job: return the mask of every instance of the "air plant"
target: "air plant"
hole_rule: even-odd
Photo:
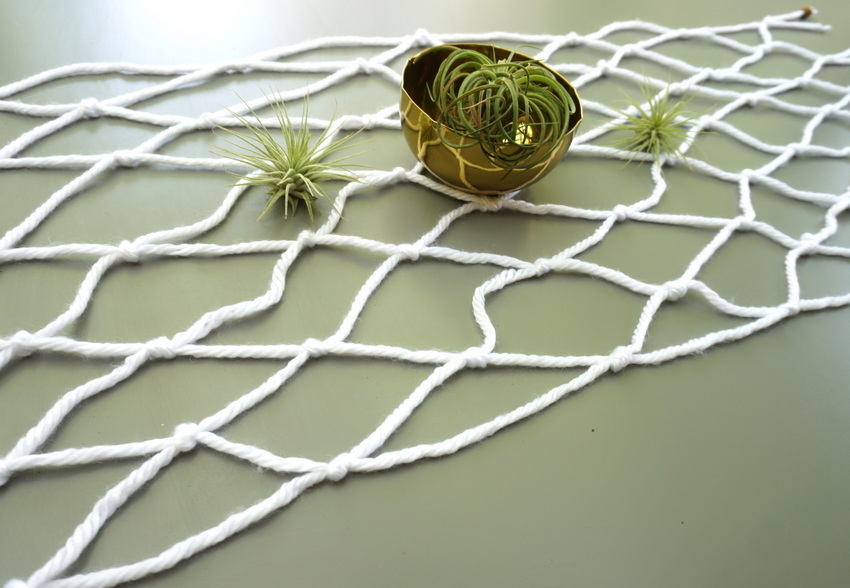
[[[509,170],[533,168],[556,149],[568,132],[570,116],[577,108],[566,90],[551,72],[536,60],[514,60],[514,51],[505,60],[495,60],[474,49],[455,48],[441,64],[428,90],[439,114],[437,120],[437,132],[441,141],[450,147],[461,148],[480,145],[487,158],[496,166]],[[447,137],[443,131],[443,125],[459,137],[460,141]]]
[[[215,151],[222,156],[255,168],[254,173],[244,174],[231,173],[243,183],[265,187],[269,196],[266,205],[257,220],[261,219],[279,200],[283,200],[284,218],[288,218],[290,211],[295,214],[300,202],[304,203],[312,222],[317,198],[322,197],[335,206],[321,184],[328,180],[361,181],[349,170],[354,165],[345,163],[349,157],[327,160],[325,159],[345,148],[354,134],[330,142],[330,131],[333,119],[313,142],[309,125],[306,104],[297,130],[289,117],[284,103],[278,95],[268,99],[270,107],[279,124],[283,142],[279,143],[254,110],[243,100],[253,120],[228,110],[248,131],[244,132],[222,127],[218,127],[236,140],[226,140],[238,150],[214,146]]]
[[[633,99],[629,99],[630,106],[637,111],[616,111],[625,118],[624,122],[611,126],[612,130],[628,131],[631,135],[616,141],[613,146],[634,152],[628,161],[633,161],[635,153],[645,153],[651,155],[653,159],[658,159],[661,155],[666,154],[679,158],[684,157],[679,148],[686,139],[696,117],[691,113],[683,110],[693,97],[671,102],[668,88],[658,95],[649,83],[642,85],[641,89],[646,107],[641,103]]]

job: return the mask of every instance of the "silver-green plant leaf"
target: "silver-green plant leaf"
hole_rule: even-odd
[[[214,150],[222,156],[244,164],[255,169],[252,173],[245,174],[231,173],[241,182],[266,188],[269,198],[258,220],[267,214],[278,201],[282,201],[285,218],[297,211],[299,204],[303,201],[312,222],[316,208],[315,203],[320,196],[335,206],[321,184],[327,180],[361,181],[350,169],[355,166],[346,162],[350,157],[326,159],[348,146],[353,135],[348,135],[340,139],[329,141],[330,130],[333,126],[333,119],[314,141],[308,123],[308,111],[306,103],[297,129],[288,115],[284,102],[278,95],[266,98],[279,124],[282,143],[278,141],[256,112],[243,100],[253,120],[228,110],[246,130],[241,131],[219,126],[220,130],[232,137],[226,140],[234,149],[214,146]]]
[[[636,153],[646,153],[656,160],[664,154],[679,158],[683,157],[681,147],[686,140],[696,118],[694,114],[683,110],[693,97],[675,101],[670,100],[669,88],[660,93],[656,93],[650,84],[645,84],[641,87],[644,103],[629,99],[629,103],[633,110],[616,110],[626,121],[611,127],[612,130],[626,131],[629,135],[615,142],[612,146],[634,152],[628,161],[632,161]]]

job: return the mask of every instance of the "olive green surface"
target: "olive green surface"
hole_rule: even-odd
[[[455,456],[319,486],[253,528],[173,569],[134,584],[151,588],[436,586],[717,587],[836,587],[850,585],[850,363],[847,358],[850,308],[800,315],[760,334],[658,367],[626,369]],[[328,35],[401,36],[424,28],[431,32],[590,33],[613,21],[640,19],[673,27],[736,24],[799,8],[794,2],[545,1],[311,2],[76,2],[4,2],[0,8],[0,85],[55,67],[92,60],[174,65],[216,62]],[[329,459],[360,441],[432,368],[325,357],[310,363],[281,393],[227,427],[227,437],[281,454]],[[183,329],[204,311],[262,294],[277,256],[271,254],[201,260],[171,259],[117,267],[103,279],[89,310],[68,334],[94,341],[141,341]],[[83,572],[139,561],[271,494],[281,479],[201,448],[180,458],[114,517],[72,571]],[[196,421],[266,380],[283,362],[178,360],[149,363],[134,377],[86,404],[48,443],[55,449],[162,437],[184,422]],[[645,299],[591,278],[556,276],[516,286],[493,297],[488,307],[499,328],[499,351],[561,354],[606,353],[627,342]],[[111,175],[68,204],[24,240],[29,245],[74,242],[111,243],[206,216],[218,205],[226,188],[221,173],[135,169]],[[355,341],[458,350],[480,342],[469,308],[472,290],[498,270],[422,261],[400,267],[373,297],[351,335]],[[26,577],[51,557],[104,492],[136,467],[129,461],[14,476],[0,491],[0,582]],[[305,253],[292,270],[284,302],[260,318],[220,329],[206,340],[219,343],[295,343],[332,334],[363,281],[383,258],[354,251],[319,249]],[[438,391],[388,443],[388,450],[439,440],[526,402],[576,375],[570,370],[467,370]],[[6,453],[64,391],[107,372],[113,363],[38,353],[0,372],[0,452]],[[82,259],[0,266],[0,336],[41,327],[66,308],[91,263]],[[581,257],[656,284],[675,278],[714,233],[625,223]],[[440,241],[447,246],[504,253],[528,259],[551,254],[565,231],[577,242],[598,225],[586,221],[480,213],[457,222]],[[652,188],[646,169],[594,158],[569,158],[529,192],[528,199],[608,209],[644,198]],[[416,239],[458,202],[420,188],[403,184],[351,201],[338,231],[401,244]],[[780,304],[784,298],[783,249],[751,234],[734,238],[699,275],[738,304]],[[141,125],[97,119],[51,137],[25,154],[104,152],[134,146],[154,131]],[[734,216],[736,187],[675,168],[667,173],[670,190],[657,212]],[[0,171],[0,233],[8,230],[78,171]],[[716,313],[698,297],[687,296],[659,312],[645,346],[651,350],[740,323]],[[254,222],[264,203],[259,194],[241,201],[226,222],[198,240],[213,243],[292,238],[311,224],[305,215]],[[197,115],[234,102],[234,92],[281,82],[266,76],[245,76],[149,101],[146,110]],[[339,92],[310,101],[317,115],[371,111],[399,100],[390,85],[362,78]],[[822,210],[755,188],[752,199],[761,217],[791,234],[818,230]],[[116,76],[101,80],[67,80],[19,97],[57,104],[113,95],[151,80]],[[820,1],[816,20],[833,25],[832,32],[787,35],[814,51],[834,52],[850,47],[850,26],[844,0]],[[848,162],[813,160],[781,170],[776,177],[813,189],[841,193],[850,185]],[[804,297],[848,292],[848,262],[810,260],[801,265]],[[387,169],[414,163],[399,132],[375,131],[358,162]],[[801,128],[787,128],[774,112],[736,113],[729,121],[776,142],[796,141]],[[767,160],[709,135],[700,138],[698,155],[741,169]],[[41,121],[3,114],[0,119],[2,145]],[[167,145],[163,153],[206,156],[209,145],[189,137]],[[712,52],[696,44],[676,48],[682,58],[712,63]],[[850,127],[836,125],[823,140],[834,147],[850,143]],[[621,98],[615,83],[595,87],[597,100]],[[850,246],[846,212],[834,244]],[[782,76],[790,59],[759,65]],[[850,85],[847,66],[833,80]],[[589,116],[580,132],[600,123]]]

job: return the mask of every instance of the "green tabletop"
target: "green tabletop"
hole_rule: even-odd
[[[847,359],[850,293],[848,206],[850,179],[850,26],[843,1],[823,0],[815,11],[777,2],[474,1],[466,2],[38,2],[0,6],[0,445],[0,581],[10,588],[49,586],[325,586],[836,587],[850,584],[850,364]],[[428,45],[449,41],[481,41],[538,52],[577,86],[586,114],[571,150],[550,176],[516,194],[483,200],[444,189],[418,167],[398,128],[399,75],[407,58]],[[226,137],[197,121],[224,121],[225,111],[272,91],[294,96],[288,108],[300,116],[305,87],[316,126],[338,117],[366,141],[352,151],[366,184],[328,183],[342,218],[323,200],[313,222],[303,210],[285,219],[279,207],[257,221],[266,201],[262,190],[232,191],[234,164],[214,154]],[[682,63],[708,75],[685,89],[691,115],[709,117],[748,95],[693,141],[686,161],[629,163],[610,147],[617,134],[600,130],[647,79],[683,83]],[[753,60],[740,70],[763,82],[743,84],[725,69],[747,55]],[[772,15],[810,28],[769,24],[733,31]],[[769,95],[813,67],[812,81]],[[383,429],[409,407],[412,416]]]

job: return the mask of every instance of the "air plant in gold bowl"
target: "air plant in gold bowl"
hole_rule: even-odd
[[[409,59],[403,73],[401,108],[402,127],[408,144],[415,155],[432,174],[453,187],[475,194],[496,194],[520,189],[540,179],[562,159],[582,118],[582,108],[577,92],[563,76],[539,61],[517,52],[490,45],[462,43],[429,48]]]

